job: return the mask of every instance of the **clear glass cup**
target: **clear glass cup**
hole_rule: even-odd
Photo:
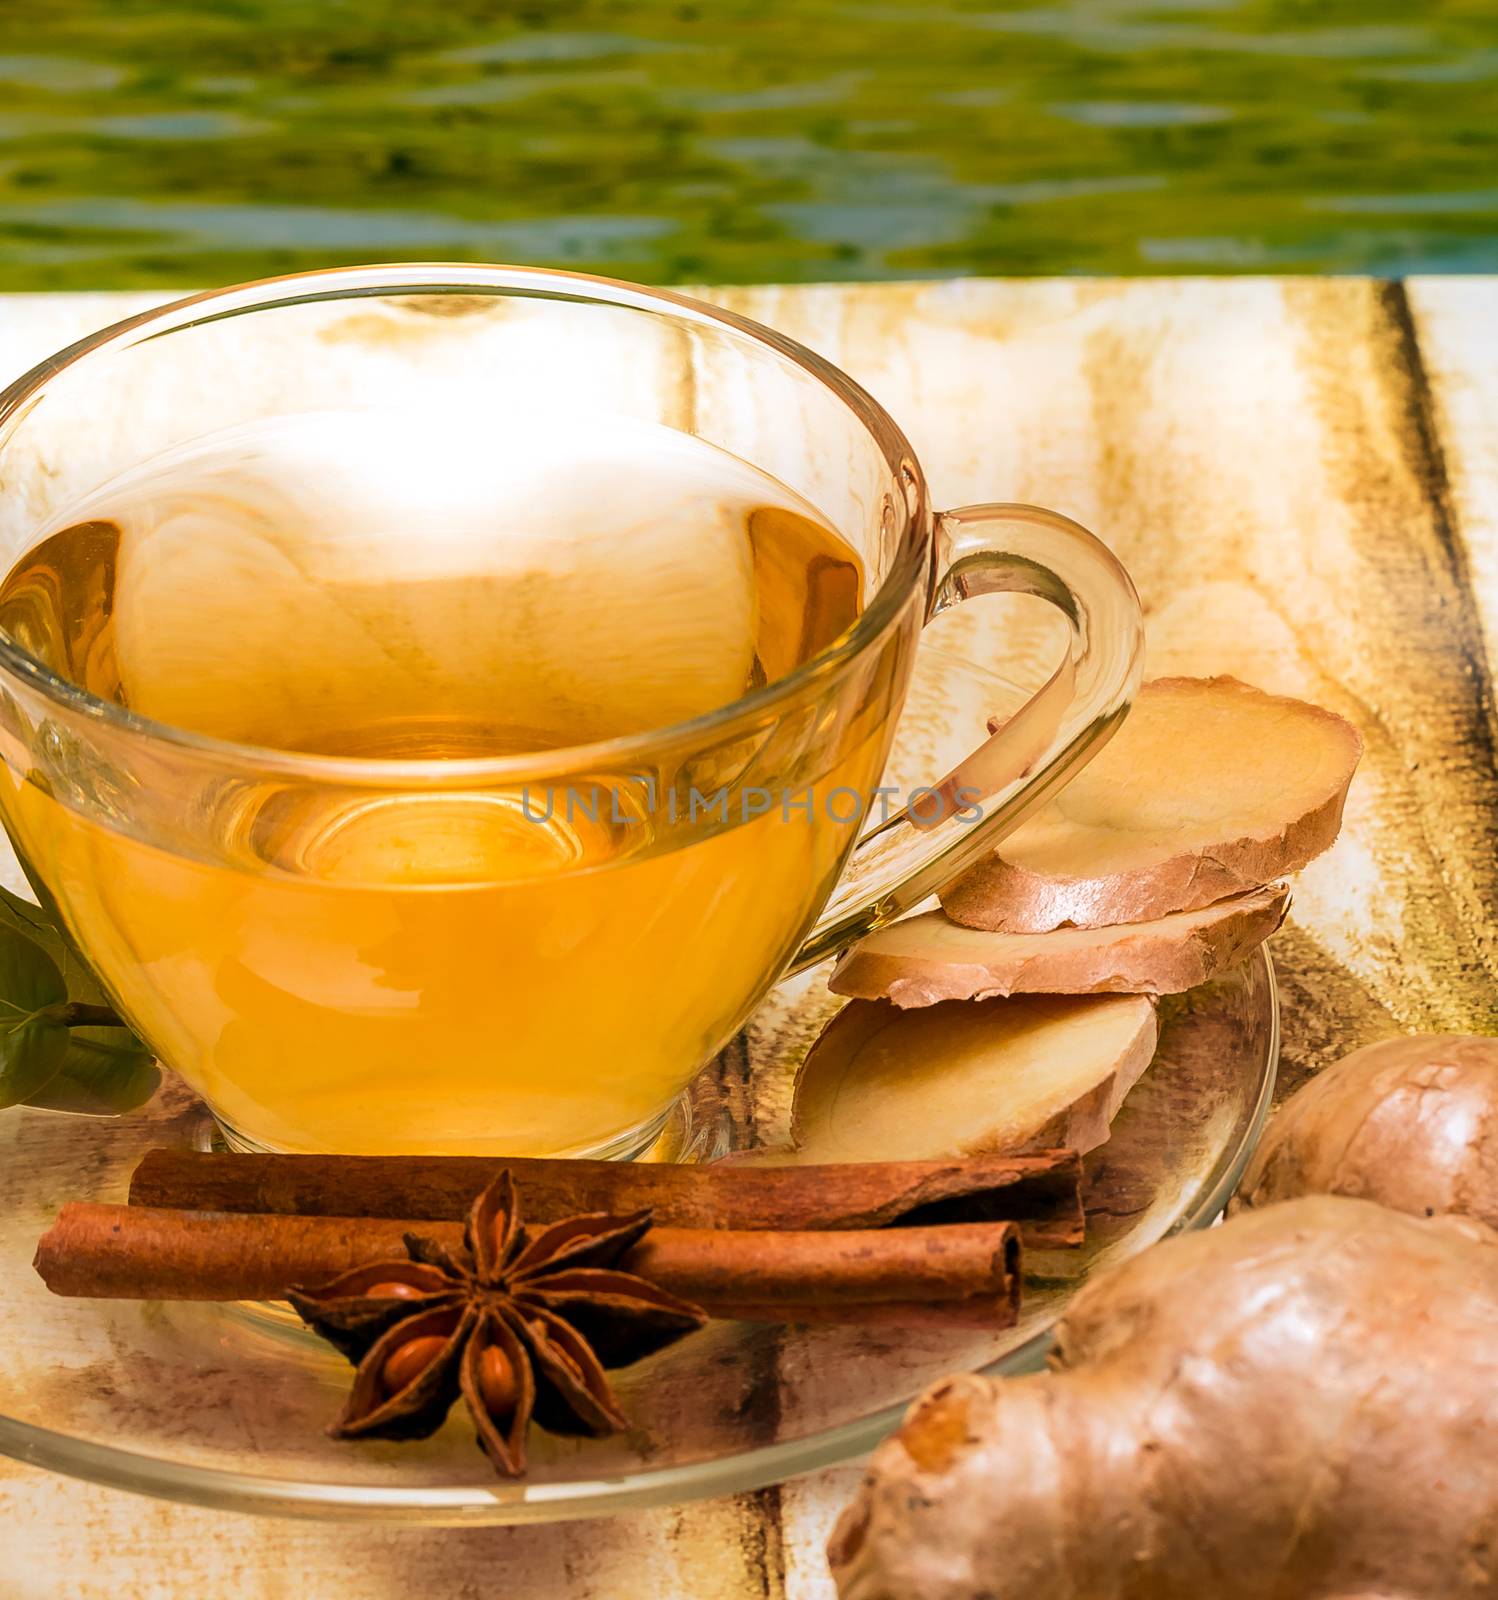
[[[508,428],[554,443],[641,423],[695,436],[760,469],[817,508],[859,558],[863,591],[858,620],[803,664],[732,699],[618,736],[520,754],[420,758],[314,753],[215,737],[95,696],[43,662],[23,626],[0,636],[0,810],[34,885],[55,903],[120,1010],[242,1144],[293,1150],[632,1154],[655,1137],[684,1087],[779,977],[907,909],[995,842],[1096,750],[1122,719],[1138,680],[1142,623],[1130,579],[1101,543],[1056,513],[1000,504],[934,513],[920,467],[894,422],[848,377],[778,333],[686,296],[571,274],[494,266],[394,265],[313,273],[200,295],[118,324],[58,354],[0,394],[0,552],[7,566],[70,520],[69,510],[139,463],[227,427],[332,414],[394,442],[437,414]],[[887,818],[875,796],[924,621],[971,595],[1002,590],[1043,596],[1067,618],[1070,646],[1048,683],[968,759]],[[135,601],[148,639],[154,603],[186,608],[210,643],[238,583],[271,598],[251,611],[271,731],[278,694],[323,701],[336,722],[342,690],[319,666],[328,621],[315,553],[293,553],[300,599],[191,523],[158,586]],[[448,597],[483,600],[479,552],[442,553],[416,534],[403,550],[369,552],[369,673],[400,652],[381,627],[380,585],[427,581],[439,553]],[[627,665],[579,618],[575,677],[603,697]],[[161,681],[189,697],[215,670],[208,658],[176,660]],[[572,580],[562,572],[536,591],[566,627]],[[461,675],[443,682],[434,713],[465,691]],[[83,634],[63,642],[79,657],[106,644]]]

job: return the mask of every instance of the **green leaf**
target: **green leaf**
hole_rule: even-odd
[[[28,901],[0,884],[0,920],[20,929],[38,941],[60,941],[65,938],[55,917],[39,905]]]
[[[112,1115],[131,1111],[148,1102],[158,1089],[161,1075],[147,1047],[125,1028],[72,1028],[62,1069],[39,1091],[28,1098],[30,1104],[47,1109],[91,1115]]]
[[[69,1030],[51,1010],[67,1000],[67,986],[56,963],[41,946],[12,926],[0,926],[0,1107],[17,1104],[43,1089],[60,1071],[69,1052]]]
[[[64,928],[60,910],[55,899],[48,888],[33,869],[28,859],[16,843],[15,838],[11,837],[12,850],[45,920],[62,933],[64,938],[69,937]],[[28,903],[21,899],[17,903],[24,906]],[[9,893],[0,886],[0,892]]]
[[[67,998],[90,1004],[111,1004],[97,978],[63,926],[56,913],[22,898],[0,885],[0,929],[8,927],[24,935],[42,948],[57,965],[67,987]]]
[[[20,1098],[47,1109],[99,1115],[125,1113],[149,1101],[159,1085],[160,1074],[147,1047],[126,1027],[67,1028],[66,1051],[54,1076]],[[22,935],[41,948],[62,975],[67,999],[90,1004],[112,1003],[48,902],[37,906],[0,886],[0,939],[8,933]],[[4,1083],[0,1080],[0,1105],[16,1102],[4,1098]]]

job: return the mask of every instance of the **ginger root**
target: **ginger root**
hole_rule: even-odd
[[[1156,1009],[1147,996],[1023,997],[941,1005],[903,1012],[882,1001],[853,1001],[834,1018],[814,1045],[797,1080],[791,1127],[796,1149],[776,1159],[816,1162],[927,1159],[982,1153],[1013,1153],[1063,1147],[1084,1152],[1104,1142],[1123,1099],[1151,1061],[1157,1040]]]
[[[1389,1040],[1360,1049],[1319,1073],[1279,1109],[1246,1171],[1233,1208],[1257,1207],[1310,1192],[1364,1197],[1415,1215],[1460,1212],[1498,1228],[1498,1039],[1466,1035],[1424,1035]]]
[[[887,998],[900,1007],[918,1007],[940,1002],[1016,994],[1181,993],[1226,970],[1270,936],[1282,924],[1289,902],[1288,887],[1278,884],[1192,911],[1174,913],[1150,922],[1099,929],[1063,928],[1036,935],[963,928],[939,911],[898,921],[869,935],[844,953],[828,982],[834,993],[868,999]]]
[[[1466,1218],[1415,1219],[1363,1201],[1317,1195],[1241,1215],[1220,1228],[1167,1241],[1085,1286],[1063,1317],[1053,1372],[1006,1381],[959,1375],[930,1390],[873,1458],[865,1483],[836,1528],[828,1551],[841,1600],[1395,1600],[1459,1600],[1498,1593],[1498,1233]]]
[[[1144,685],[1120,732],[1078,776],[981,861],[940,892],[949,917],[969,927],[1039,933],[1067,925],[1088,928],[1147,921],[1253,890],[1305,865],[1334,842],[1363,741],[1351,723],[1323,708],[1261,691],[1228,677],[1160,679]]]

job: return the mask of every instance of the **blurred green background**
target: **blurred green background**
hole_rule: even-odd
[[[397,258],[502,259],[572,266],[654,281],[855,279],[960,274],[1498,270],[1498,1],[1094,0],[1003,6],[950,0],[701,0],[554,0],[526,5],[450,0],[163,0],[0,0],[0,288],[205,285],[323,264]]]

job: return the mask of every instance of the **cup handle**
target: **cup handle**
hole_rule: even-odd
[[[1142,670],[1143,622],[1138,596],[1128,573],[1102,542],[1068,517],[1029,505],[989,503],[936,516],[936,577],[926,620],[975,595],[1004,592],[1032,594],[1053,604],[1070,624],[1067,654],[1046,683],[978,748],[924,793],[917,807],[892,816],[858,842],[828,906],[786,970],[798,972],[903,914],[988,851],[1097,753],[1121,724],[1136,691]]]

